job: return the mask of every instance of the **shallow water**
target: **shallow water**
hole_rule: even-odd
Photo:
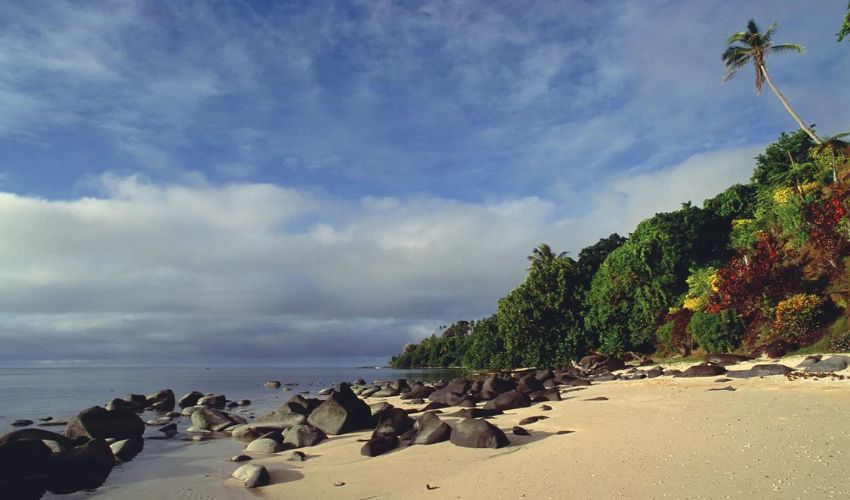
[[[178,397],[193,390],[223,394],[230,400],[249,399],[253,403],[244,410],[259,415],[278,407],[296,393],[307,392],[314,394],[321,389],[342,382],[362,378],[367,381],[406,378],[432,380],[457,376],[457,370],[407,370],[352,368],[277,368],[271,367],[213,368],[85,368],[0,368],[0,434],[14,429],[10,424],[17,419],[38,420],[45,417],[66,418],[92,405],[104,405],[111,400],[131,393],[148,394],[161,389],[172,389]],[[139,498],[155,491],[164,498],[245,498],[245,492],[230,491],[220,485],[235,467],[227,459],[243,450],[243,444],[228,438],[192,442],[176,438],[168,440],[146,438],[144,451],[130,462],[115,467],[104,485],[94,491],[58,496],[48,494],[44,498]],[[268,380],[279,380],[285,384],[294,384],[290,390],[264,388],[263,383]],[[189,418],[175,419],[181,432],[191,424]],[[148,427],[144,437],[160,437],[155,427]],[[140,416],[145,420],[157,416],[150,411]],[[62,432],[63,427],[46,427],[55,432]],[[220,481],[210,481],[208,477],[218,477]]]

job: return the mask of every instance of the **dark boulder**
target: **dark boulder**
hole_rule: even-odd
[[[528,396],[516,390],[512,390],[507,392],[506,392],[487,402],[482,409],[489,410],[497,409],[502,411],[506,410],[530,406],[531,402]]]
[[[331,395],[311,413],[308,419],[308,423],[329,435],[335,435],[369,427],[371,419],[371,412],[369,406],[355,395],[348,384],[343,383],[338,385]]]
[[[561,401],[562,399],[560,393],[555,387],[551,389],[546,389],[534,392],[528,395],[531,401],[534,402]]]
[[[586,372],[590,374],[597,374],[605,372],[610,372],[622,369],[626,367],[623,361],[615,357],[602,354],[593,354],[582,357],[578,364]]]
[[[280,381],[276,380],[272,380],[264,382],[264,387],[274,389],[280,388],[282,384]]]
[[[372,436],[394,435],[398,436],[412,429],[416,422],[410,417],[406,411],[398,408],[391,407],[386,409],[377,415],[377,423]]]
[[[726,376],[734,378],[747,378],[768,376],[783,375],[793,371],[791,368],[781,364],[761,364],[753,366],[750,370],[733,370],[727,371]]]
[[[527,417],[523,419],[518,422],[518,425],[522,426],[523,425],[529,425],[538,422],[538,421],[547,419],[549,417],[543,416],[530,416],[532,417]]]
[[[43,476],[47,474],[52,453],[49,447],[39,440],[11,440],[0,444],[0,480],[15,480],[33,476]]]
[[[483,400],[488,400],[493,399],[499,395],[514,389],[516,386],[516,381],[512,380],[506,380],[496,376],[492,376],[485,379],[479,392],[478,397]]]
[[[226,407],[227,401],[225,396],[220,394],[208,394],[203,396],[198,399],[196,405],[199,406],[203,406],[209,408],[222,409]]]
[[[283,443],[285,447],[292,448],[298,448],[316,445],[327,438],[326,434],[319,429],[309,425],[297,425],[286,430],[283,435]]]
[[[397,448],[399,444],[399,438],[395,435],[389,435],[373,436],[361,447],[361,455],[372,457],[377,456]]]
[[[529,393],[540,391],[544,389],[541,381],[536,378],[534,374],[527,374],[519,379],[517,385],[516,390],[524,394],[531,394]]]
[[[115,463],[113,452],[103,439],[96,438],[65,452],[53,456],[50,463],[47,489],[51,492],[57,494],[64,494],[76,491],[93,489],[102,485],[110,473]]]
[[[502,414],[502,410],[496,409],[463,408],[456,412],[448,415],[449,416],[464,418],[487,418]]]
[[[276,410],[263,415],[258,418],[256,422],[268,422],[293,421],[293,425],[304,423],[308,414],[306,408],[295,402],[290,402],[285,403]]]
[[[443,409],[449,407],[445,403],[435,402],[430,402],[422,408],[417,411],[420,412],[425,412]]]
[[[450,392],[461,394],[466,393],[469,389],[471,385],[470,381],[464,378],[456,378],[451,381],[446,385],[446,389]]]
[[[137,404],[131,401],[124,399],[120,399],[116,398],[111,401],[106,406],[107,411],[120,412],[134,414],[138,413],[142,411]]]
[[[401,395],[400,398],[404,400],[414,399],[418,399],[427,398],[431,393],[435,391],[433,387],[421,385],[412,387],[411,390]]]
[[[247,421],[242,417],[219,410],[199,406],[195,408],[191,415],[192,426],[198,429],[216,431],[220,431],[239,424],[243,424]]]
[[[515,426],[512,428],[512,432],[514,435],[523,436],[528,436],[530,435],[528,431],[523,428],[519,426]]]
[[[142,451],[144,447],[144,440],[140,438],[131,439],[121,440],[111,444],[110,448],[117,462],[128,462]]]
[[[110,411],[98,406],[84,410],[68,421],[64,434],[72,440],[80,437],[105,439],[109,438],[122,439],[140,438],[144,432],[145,424],[137,415],[123,412]]]
[[[751,357],[737,354],[719,353],[714,353],[712,354],[708,354],[704,356],[704,362],[711,363],[723,366],[728,366],[751,360]]]
[[[655,366],[651,368],[644,371],[645,374],[647,378],[655,378],[661,376],[664,372],[662,367],[660,366]]]
[[[434,413],[425,413],[416,421],[416,433],[411,444],[422,445],[429,445],[445,441],[449,439],[452,431],[450,426],[440,420]]]
[[[6,434],[0,437],[0,445],[13,442],[26,440],[43,441],[51,441],[56,443],[58,448],[65,449],[69,449],[75,446],[75,442],[63,435],[42,429],[32,428],[30,429],[21,429]]]
[[[168,412],[173,411],[175,406],[175,396],[172,390],[168,389],[165,389],[146,396],[146,407],[147,407],[155,411]]]
[[[500,448],[510,444],[504,433],[499,428],[484,420],[472,419],[466,419],[459,422],[454,425],[450,436],[450,441],[454,444],[458,446],[474,448]]]
[[[715,364],[698,364],[690,367],[683,372],[682,372],[673,376],[681,378],[700,377],[711,377],[725,374],[727,370],[723,366]]]
[[[147,406],[147,396],[140,394],[130,394],[125,396],[124,400],[133,403],[136,407],[136,412],[142,412]]]
[[[186,394],[179,399],[177,403],[178,407],[182,409],[189,407],[192,407],[197,405],[200,398],[204,397],[204,394],[198,391],[193,391],[187,394]]]

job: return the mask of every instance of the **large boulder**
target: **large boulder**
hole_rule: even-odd
[[[111,444],[110,448],[117,462],[128,462],[144,449],[144,440],[140,438],[135,439],[129,439],[117,441]]]
[[[148,407],[155,411],[166,412],[173,411],[175,406],[175,396],[173,391],[168,388],[146,396],[146,407]]]
[[[63,435],[73,440],[80,437],[105,439],[109,438],[122,439],[131,439],[141,437],[145,429],[145,422],[135,414],[123,412],[110,411],[98,406],[84,410],[69,420]]]
[[[120,399],[116,398],[111,401],[106,406],[107,411],[120,412],[134,414],[143,411],[143,408],[140,408],[139,405],[134,402],[124,399]]]
[[[484,420],[472,419],[464,419],[454,425],[450,436],[450,441],[454,444],[458,446],[474,448],[500,448],[510,444],[505,434],[497,427]]]
[[[182,409],[190,407],[196,406],[200,398],[204,397],[204,394],[198,391],[193,391],[183,396],[178,400],[177,405]]]
[[[0,437],[0,445],[13,442],[25,440],[42,441],[48,441],[56,443],[55,448],[61,449],[70,449],[76,444],[66,436],[42,429],[33,428],[17,430],[6,434]]]
[[[49,465],[51,457],[51,451],[49,447],[39,440],[12,440],[0,444],[0,482],[7,480],[16,480],[34,476],[47,476]]]
[[[427,397],[436,390],[433,387],[421,385],[417,386],[413,386],[411,390],[401,395],[400,399],[406,400],[413,399],[422,399]]]
[[[285,447],[294,448],[298,448],[316,445],[327,438],[326,434],[319,429],[310,425],[296,425],[286,430],[283,434],[283,443]]]
[[[335,435],[369,427],[371,419],[371,412],[369,406],[354,394],[346,382],[338,385],[329,397],[312,412],[308,418],[308,423],[329,435]]]
[[[377,456],[397,448],[399,444],[399,439],[396,435],[393,434],[389,435],[372,436],[361,448],[361,455],[372,457]]]
[[[728,370],[725,375],[728,377],[737,378],[747,378],[768,376],[783,375],[793,371],[791,368],[781,364],[761,364],[753,366],[750,370]]]
[[[837,355],[826,359],[822,359],[805,368],[805,372],[830,372],[841,371],[847,368],[850,363],[850,357],[841,355]]]
[[[705,363],[711,363],[723,366],[728,366],[751,360],[751,357],[742,355],[725,353],[714,353],[705,355],[703,359]]]
[[[562,400],[559,390],[555,388],[550,388],[530,393],[528,396],[532,402],[560,401]]]
[[[480,392],[478,393],[478,397],[483,400],[489,400],[494,398],[503,393],[510,391],[516,387],[516,382],[512,380],[506,380],[502,378],[494,376],[491,376],[484,380]]]
[[[518,380],[516,390],[524,394],[531,394],[529,393],[540,391],[544,389],[543,385],[541,381],[537,379],[534,373],[530,373],[523,376]]]
[[[393,407],[386,409],[377,415],[377,422],[373,436],[386,435],[394,435],[398,436],[412,429],[415,422],[405,410]]]
[[[253,488],[265,486],[270,483],[270,476],[268,471],[265,466],[254,464],[245,464],[236,469],[231,476],[242,481],[245,488]]]
[[[239,424],[245,424],[246,420],[242,417],[219,410],[199,406],[194,409],[191,415],[192,426],[197,429],[203,430],[220,431]]]
[[[417,431],[413,440],[412,444],[426,445],[433,444],[445,441],[449,439],[452,431],[451,427],[447,424],[439,419],[434,413],[426,413],[419,417],[416,423],[416,427]]]
[[[727,371],[724,367],[716,364],[698,364],[690,367],[683,372],[674,375],[674,377],[684,378],[693,377],[711,377],[725,374]]]
[[[246,451],[256,453],[273,454],[284,450],[283,444],[277,440],[266,437],[252,440],[246,447]]]
[[[103,439],[96,438],[66,452],[55,455],[51,459],[49,471],[48,490],[56,494],[64,494],[82,490],[88,490],[96,488],[103,484],[115,464],[115,459],[112,451]]]
[[[513,390],[506,392],[487,402],[483,407],[484,410],[505,410],[531,406],[531,402],[528,396],[516,390]]]
[[[198,399],[196,406],[203,406],[209,408],[213,408],[220,409],[225,408],[227,401],[225,396],[220,394],[207,394]]]

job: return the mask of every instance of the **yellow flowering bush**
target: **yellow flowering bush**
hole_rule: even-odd
[[[824,298],[811,294],[796,294],[776,304],[774,327],[776,334],[787,340],[798,341],[806,340],[805,336],[817,327],[821,309],[824,303]]]
[[[773,198],[776,204],[781,205],[788,203],[794,196],[794,192],[792,188],[785,187],[777,189],[774,193]]]

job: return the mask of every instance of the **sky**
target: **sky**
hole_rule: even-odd
[[[767,60],[774,81],[803,118],[824,135],[848,131],[850,45],[835,40],[847,1],[458,1],[234,1],[218,2],[13,0],[0,3],[0,346],[0,366],[105,365],[373,365],[457,319],[478,319],[494,312],[497,300],[522,281],[531,250],[541,242],[572,253],[612,233],[628,234],[641,219],[691,201],[696,204],[751,176],[754,155],[795,124],[768,89],[756,96],[751,68],[724,84],[720,57],[726,38],[753,18],[763,27],[779,22],[774,41],[804,44],[805,54],[781,54]]]

